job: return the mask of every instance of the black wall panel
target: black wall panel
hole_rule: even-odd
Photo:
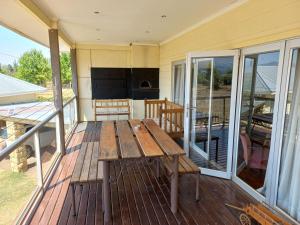
[[[91,68],[92,90],[92,99],[123,99],[128,98],[137,99],[141,99],[141,100],[146,98],[151,99],[159,98],[159,69],[157,68],[96,68]],[[148,86],[144,84],[149,84]]]

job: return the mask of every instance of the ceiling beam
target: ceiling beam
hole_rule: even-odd
[[[36,18],[42,23],[47,26],[48,29],[52,29],[53,28],[58,29],[59,35],[59,36],[70,48],[74,46],[74,44],[66,34],[60,29],[59,29],[57,21],[54,21],[49,18],[46,14],[46,13],[42,11],[39,7],[30,0],[18,0],[19,3],[25,8]]]

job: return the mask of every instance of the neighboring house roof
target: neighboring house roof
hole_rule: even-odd
[[[28,124],[35,125],[41,121],[42,121],[48,117],[49,115],[55,111],[55,107],[53,102],[33,102],[29,103],[17,104],[0,106],[0,120],[15,122],[23,124]],[[51,120],[55,122],[55,119]]]
[[[47,90],[46,88],[21,80],[14,77],[10,76],[0,73],[0,97],[11,96],[15,96],[27,94],[44,92]]]

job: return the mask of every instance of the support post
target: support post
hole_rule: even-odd
[[[60,57],[59,47],[58,32],[58,30],[56,29],[49,29],[49,33],[50,55],[51,60],[52,76],[53,85],[54,99],[54,103],[57,110],[60,110],[58,114],[58,122],[59,130],[58,128],[59,133],[57,143],[57,148],[58,146],[60,152],[64,155],[65,153],[65,142],[64,127],[63,106],[62,86],[61,79]]]
[[[78,82],[77,64],[76,50],[75,48],[71,48],[70,51],[71,62],[72,78],[72,87],[74,94],[76,97],[76,116],[78,122],[80,118],[79,111],[79,99]]]

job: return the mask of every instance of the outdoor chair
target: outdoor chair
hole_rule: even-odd
[[[242,143],[243,153],[244,160],[248,168],[264,170],[266,170],[268,161],[268,148],[259,146],[260,147],[253,146],[250,139],[248,135],[244,130],[240,135],[241,143]]]

